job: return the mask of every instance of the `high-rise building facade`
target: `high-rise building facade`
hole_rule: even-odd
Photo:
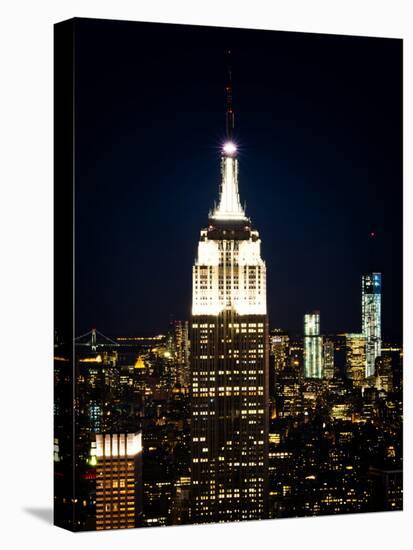
[[[375,387],[379,390],[384,391],[388,393],[393,390],[393,379],[392,360],[388,355],[384,355],[379,357],[376,363],[376,380]]]
[[[325,378],[330,379],[334,378],[335,372],[335,363],[334,359],[335,355],[335,348],[334,341],[329,338],[325,338],[323,344],[323,354],[324,376]]]
[[[307,378],[323,378],[323,339],[320,333],[320,316],[319,312],[313,312],[304,315],[304,376]]]
[[[377,273],[373,272],[362,275],[362,332],[366,340],[366,377],[374,376],[375,372],[375,359],[381,355],[381,273]]]
[[[231,141],[223,146],[221,161],[222,180],[219,205],[210,213],[208,227],[201,230],[197,256],[193,269],[191,336],[191,460],[192,518],[193,522],[232,521],[263,518],[267,516],[268,455],[268,332],[266,294],[266,267],[261,255],[259,234],[252,226],[241,205],[238,190],[238,164],[236,147]]]
[[[189,325],[188,321],[175,320],[174,323],[174,356],[177,368],[177,381],[183,386],[188,386],[190,377],[189,368]]]
[[[270,352],[274,359],[274,364],[275,372],[278,373],[286,369],[289,364],[290,340],[289,336],[287,332],[280,329],[273,329],[270,334]]]
[[[93,453],[96,458],[96,530],[102,530],[120,528],[133,528],[139,525],[142,503],[142,478],[141,471],[142,437],[141,432],[126,434],[96,434],[96,446]]]
[[[361,388],[365,385],[365,375],[366,371],[365,367],[366,363],[366,339],[363,334],[353,333],[348,333],[345,335],[346,341],[346,369],[347,377],[353,382],[353,386]]]

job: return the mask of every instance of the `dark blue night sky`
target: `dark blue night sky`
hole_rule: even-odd
[[[189,318],[191,295],[191,271],[201,227],[206,225],[208,212],[218,197],[220,178],[220,151],[225,129],[225,49],[232,49],[236,140],[239,146],[239,180],[241,200],[247,202],[247,212],[261,235],[267,268],[270,325],[300,332],[305,311],[320,309],[322,332],[361,330],[361,272],[373,269],[383,273],[383,338],[400,340],[402,331],[402,41],[396,40],[87,20],[76,20],[76,280],[77,335],[95,326],[109,336],[149,334],[165,330],[171,318]]]

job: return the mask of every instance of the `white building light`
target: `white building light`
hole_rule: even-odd
[[[96,434],[96,452],[95,454],[97,458],[104,458],[133,457],[142,451],[142,435],[140,431],[136,433],[126,434]]]

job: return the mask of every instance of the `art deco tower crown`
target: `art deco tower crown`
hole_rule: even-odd
[[[207,228],[201,230],[197,256],[193,269],[193,292],[192,315],[217,315],[222,312],[231,310],[240,315],[266,315],[266,266],[261,256],[259,232],[254,229],[241,204],[238,187],[238,172],[237,145],[232,141],[234,122],[234,115],[232,105],[232,85],[230,80],[226,87],[227,99],[226,124],[227,140],[221,150],[221,182],[219,203],[209,215],[209,223]]]

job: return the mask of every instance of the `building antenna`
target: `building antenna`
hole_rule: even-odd
[[[227,49],[226,54],[227,81],[225,89],[226,93],[226,137],[230,142],[233,138],[234,122],[233,99],[232,77],[231,54],[231,50]]]

